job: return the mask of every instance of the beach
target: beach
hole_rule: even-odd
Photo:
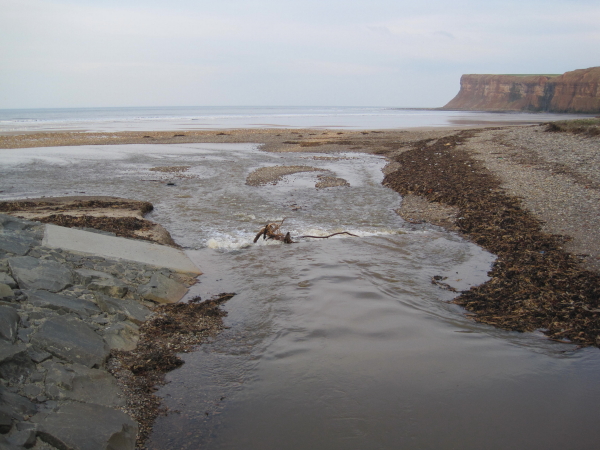
[[[531,225],[545,235],[558,236],[555,247],[566,253],[578,269],[596,274],[600,272],[600,235],[596,227],[600,220],[600,138],[568,133],[546,132],[547,125],[529,125],[462,129],[428,128],[404,130],[313,130],[256,129],[168,132],[65,133],[61,132],[0,136],[0,148],[22,148],[58,146],[127,144],[256,143],[265,152],[366,153],[385,156],[389,162],[385,169],[386,183],[391,185],[400,174],[403,180],[437,177],[447,178],[442,171],[428,172],[426,166],[410,168],[396,160],[405,152],[411,152],[411,158],[426,158],[422,150],[437,145],[450,152],[460,152],[471,173],[490,180],[494,189],[506,195],[517,207],[529,213]],[[461,185],[462,179],[446,188],[455,192],[454,204],[448,204],[447,198],[435,196],[435,182],[425,190],[413,190],[404,182],[392,187],[406,197],[397,213],[410,222],[426,221],[462,233],[473,240],[470,230],[461,229],[459,220],[461,199],[479,186]],[[593,344],[595,329],[582,343]],[[490,229],[490,233],[514,233],[514,228],[503,231]],[[294,173],[294,169],[278,168],[281,174]],[[595,313],[582,312],[595,321]],[[487,207],[505,209],[493,202]],[[588,304],[584,308],[593,309],[600,305]],[[539,270],[545,270],[543,261]]]
[[[384,185],[399,193],[403,199],[396,211],[405,221],[416,226],[429,223],[457,234],[497,256],[486,283],[458,293],[452,302],[465,308],[469,319],[513,331],[541,331],[554,341],[585,346],[598,346],[600,342],[599,298],[600,274],[600,239],[596,224],[600,222],[600,138],[581,134],[549,132],[546,125],[528,125],[462,129],[360,130],[273,129],[94,133],[60,132],[0,136],[0,149],[91,145],[224,143],[260,145],[260,150],[272,153],[311,154],[312,161],[333,161],[364,153],[386,157]],[[316,171],[309,159],[305,165],[281,165],[253,171],[245,179],[246,185],[268,187],[281,181],[286,175]],[[184,166],[171,165],[153,168],[159,172],[185,176]],[[334,189],[344,189],[344,178],[324,177]],[[443,289],[456,290],[443,279],[434,277],[431,282]],[[91,226],[103,227],[100,221]]]

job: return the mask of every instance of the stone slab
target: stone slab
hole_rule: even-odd
[[[146,285],[139,285],[138,292],[144,299],[160,303],[176,303],[187,293],[188,288],[181,284],[161,274],[154,274]]]
[[[41,290],[23,291],[26,296],[30,304],[39,307],[46,308],[67,313],[75,313],[83,316],[87,316],[100,313],[100,308],[91,301],[69,297]]]
[[[45,321],[31,338],[31,343],[44,350],[60,358],[70,362],[82,364],[88,367],[101,367],[108,355],[109,350],[103,339],[97,334],[85,323],[77,319],[67,319],[63,317],[54,317]]]
[[[111,314],[122,314],[129,320],[138,325],[146,321],[146,320],[152,313],[152,311],[135,300],[127,299],[119,299],[100,294],[95,295],[98,306],[102,311]]]
[[[14,343],[17,337],[17,329],[20,318],[18,312],[13,308],[9,306],[0,306],[0,339],[2,339]]]
[[[192,273],[200,275],[202,271],[180,250],[170,247],[156,244],[117,237],[113,237],[74,229],[47,224],[44,233],[43,245],[54,248],[58,248],[101,256],[106,258],[127,260],[158,267],[164,267],[179,272]]]
[[[0,283],[5,284],[14,289],[17,287],[15,280],[7,273],[3,272],[0,272]]]
[[[71,400],[86,403],[91,403],[113,407],[125,406],[125,400],[122,392],[113,376],[104,370],[95,369],[91,369],[79,364],[73,364],[65,365],[52,361],[47,361],[42,365],[47,371],[45,380],[46,386],[46,392],[50,398],[57,400]]]
[[[49,444],[59,449],[80,450],[134,450],[138,426],[127,414],[104,406],[79,403],[69,403],[60,406],[56,412],[38,414],[32,418],[32,422],[37,423],[39,427],[37,432],[39,437]]]
[[[17,257],[13,257],[8,260],[11,272],[18,284],[20,289],[39,289],[48,290],[52,292],[57,292],[71,286],[73,282],[73,273],[69,268],[55,261],[46,260],[42,260],[29,256],[21,256]]]

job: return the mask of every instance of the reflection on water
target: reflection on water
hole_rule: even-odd
[[[339,161],[316,159],[310,154],[265,154],[252,145],[164,145],[98,146],[0,151],[2,198],[49,195],[113,195],[150,201],[157,206],[151,217],[167,227],[205,273],[189,296],[231,292],[239,293],[226,304],[228,329],[196,353],[184,355],[187,364],[167,376],[171,383],[159,390],[171,412],[158,420],[149,445],[151,449],[186,449],[416,449],[597,448],[600,431],[595,422],[600,406],[600,388],[597,382],[600,360],[597,349],[576,350],[571,346],[548,341],[540,335],[507,332],[468,321],[461,309],[445,302],[457,295],[431,283],[432,276],[443,275],[449,284],[461,290],[484,281],[494,257],[457,236],[434,227],[405,225],[392,210],[401,202],[397,194],[381,186],[383,160],[376,156],[351,154]],[[311,165],[349,181],[351,187],[317,191],[313,186],[319,172],[290,176],[277,186],[247,187],[243,180],[253,169],[271,165]],[[286,217],[285,226],[294,236],[348,230],[362,237],[306,240],[293,245],[251,245],[255,232],[268,221]],[[182,176],[148,170],[164,166],[191,166]]]

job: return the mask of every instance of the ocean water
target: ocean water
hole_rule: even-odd
[[[383,129],[429,127],[458,127],[474,125],[515,124],[529,124],[587,116],[531,113],[509,113],[454,111],[444,111],[428,109],[377,107],[137,107],[127,108],[80,108],[0,110],[0,133],[65,130],[114,132],[119,131],[201,130],[247,128],[334,128],[357,129]]]

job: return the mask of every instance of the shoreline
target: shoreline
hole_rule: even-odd
[[[528,214],[531,229],[544,234],[535,237],[545,242],[549,236],[554,240],[552,246],[568,257],[570,267],[592,274],[600,274],[600,235],[595,224],[600,223],[600,137],[563,132],[549,132],[544,125],[464,128],[460,129],[394,130],[336,130],[304,129],[300,130],[264,129],[221,130],[194,132],[52,133],[52,145],[126,144],[131,143],[164,144],[189,143],[256,143],[266,152],[346,153],[350,152],[369,153],[385,157],[389,161],[384,171],[389,186],[391,179],[405,178],[404,185],[396,184],[393,188],[401,194],[408,195],[407,200],[397,212],[408,222],[426,221],[458,232],[475,243],[480,237],[460,224],[461,207],[469,196],[471,187],[460,179],[450,177],[451,158],[438,162],[448,170],[435,170],[431,164],[411,168],[401,155],[409,153],[413,162],[432,157],[431,148],[436,145],[445,154],[462,158],[472,169],[464,175],[488,180],[483,184],[507,197],[501,201],[493,201],[486,207],[499,211],[506,211],[505,199],[513,205],[509,209]],[[10,137],[0,136],[0,148],[18,148],[49,145],[48,135],[30,134]],[[598,319],[588,311],[600,308],[595,290],[580,292],[580,313],[595,323]],[[432,180],[426,191],[410,188],[410,178]],[[497,234],[508,237],[518,229],[503,227],[489,232],[491,241],[498,239]],[[446,183],[452,198],[434,195],[439,183]],[[503,328],[521,330],[534,328],[535,319],[529,325],[504,323]],[[556,286],[551,289],[559,296],[567,292],[569,288]],[[590,336],[584,340],[572,337],[575,342],[596,345]],[[548,272],[550,268],[539,265],[539,271]],[[500,282],[494,278],[487,285]],[[483,246],[496,254],[492,248]]]
[[[519,331],[542,330],[550,339],[582,346],[600,346],[600,238],[596,224],[600,222],[600,138],[564,133],[548,133],[542,125],[460,129],[338,131],[334,130],[220,130],[196,133],[181,132],[113,133],[60,133],[51,137],[55,145],[74,145],[148,143],[167,144],[197,142],[258,143],[267,152],[305,152],[329,154],[343,152],[371,153],[387,158],[384,183],[404,197],[398,213],[409,222],[426,221],[455,232],[499,256],[488,282],[461,294],[454,302],[464,307],[471,319],[505,329]],[[0,135],[0,147],[25,148],[33,142],[39,147],[46,146],[45,136],[22,135],[8,139]]]

